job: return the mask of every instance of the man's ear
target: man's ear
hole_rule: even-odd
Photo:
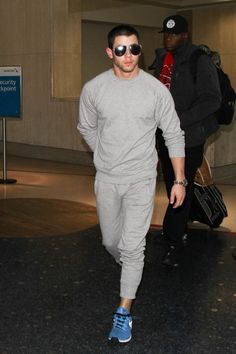
[[[113,59],[113,53],[112,48],[111,50],[108,46],[106,49],[106,52],[109,58],[112,59]]]

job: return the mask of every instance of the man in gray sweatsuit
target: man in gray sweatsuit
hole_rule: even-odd
[[[142,275],[144,263],[145,238],[149,228],[153,211],[157,170],[157,153],[155,147],[155,134],[157,127],[161,129],[168,149],[175,173],[170,201],[174,208],[180,207],[185,197],[184,155],[184,134],[180,127],[179,119],[176,113],[173,101],[167,88],[152,76],[139,68],[138,63],[141,52],[138,32],[133,27],[126,25],[121,25],[112,29],[108,35],[108,47],[105,51],[114,64],[111,69],[97,76],[84,85],[80,99],[80,108],[78,129],[91,149],[94,153],[94,163],[96,168],[95,189],[97,208],[103,239],[103,244],[110,253],[121,266],[120,295],[120,303],[113,318],[113,325],[108,338],[117,340],[122,343],[127,342],[131,339],[132,320],[130,312],[132,302],[135,297]]]

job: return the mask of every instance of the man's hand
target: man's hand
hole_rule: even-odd
[[[185,198],[186,192],[186,187],[183,186],[178,184],[174,184],[171,190],[170,200],[170,204],[172,204],[173,208],[176,208],[182,205]]]

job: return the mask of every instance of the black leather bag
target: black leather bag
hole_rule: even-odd
[[[204,157],[203,162],[201,166],[198,170],[195,177],[194,190],[193,200],[192,201],[190,219],[193,221],[198,221],[207,225],[213,228],[219,227],[222,222],[224,218],[228,216],[227,209],[225,204],[223,200],[222,194],[218,188],[213,182],[213,181],[209,164],[205,156]]]
[[[219,189],[213,184],[206,186],[202,186],[195,183],[194,190],[194,194],[191,209],[191,221],[198,221],[207,225],[211,227],[211,228],[215,228],[219,227],[223,220],[228,215],[226,206],[223,200],[222,195]]]

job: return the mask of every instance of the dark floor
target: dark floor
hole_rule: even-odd
[[[211,353],[236,354],[236,262],[232,257],[232,251],[236,246],[236,237],[220,232],[211,233],[205,230],[192,230],[179,269],[169,272],[159,264],[163,248],[156,236],[156,230],[151,230],[147,238],[146,264],[142,283],[133,310],[133,339],[129,344],[122,346],[109,344],[106,339],[111,323],[112,313],[115,309],[119,296],[119,268],[102,247],[99,227],[95,226],[86,231],[58,237],[0,238],[0,295],[0,354],[113,354],[125,353],[140,354],[207,354]]]

